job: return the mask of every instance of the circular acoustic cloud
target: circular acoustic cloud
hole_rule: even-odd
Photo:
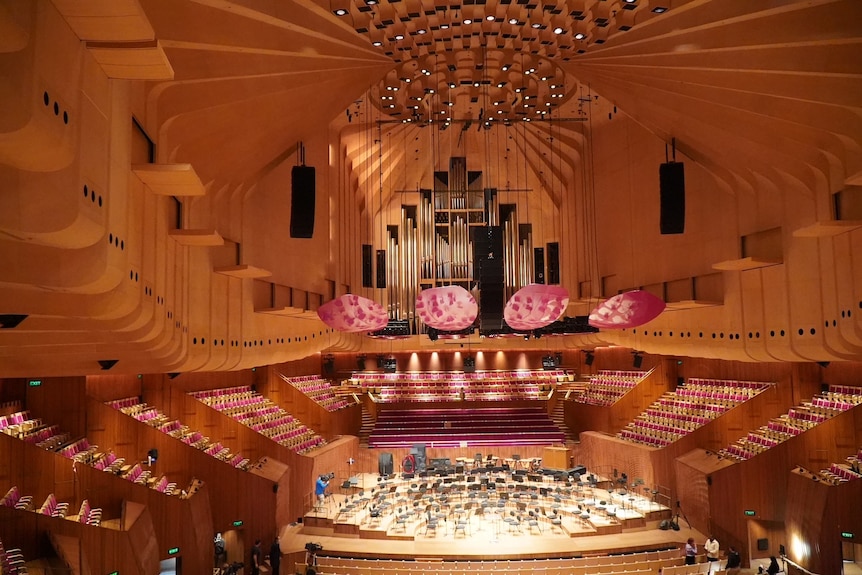
[[[504,309],[504,321],[515,331],[527,331],[542,328],[556,321],[566,310],[569,300],[568,292],[564,287],[539,284],[532,284],[522,288],[511,297]]]
[[[431,327],[445,331],[456,331],[464,329],[472,325],[478,314],[478,306],[475,298],[465,289],[459,286],[444,286],[423,290],[418,296],[416,302],[416,310],[422,322]]]
[[[633,290],[610,298],[599,305],[590,313],[589,320],[590,325],[597,328],[614,329],[636,327],[655,319],[665,309],[666,305],[664,301],[648,292],[640,290]]]
[[[333,329],[344,332],[359,332],[376,331],[386,326],[388,322],[388,317],[382,305],[374,301],[364,297],[352,294],[345,294],[320,306],[317,313],[321,320]]]

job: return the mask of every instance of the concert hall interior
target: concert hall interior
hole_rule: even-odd
[[[730,545],[740,552],[743,572],[755,572],[774,555],[786,573],[862,573],[862,2],[848,0],[2,0],[0,12],[0,563],[5,573],[150,574],[251,573],[251,548],[259,538],[265,557],[278,539],[282,573],[577,573],[684,574],[725,566]],[[720,562],[707,562],[704,545],[710,534],[720,542]],[[683,566],[688,537],[697,544],[696,566]]]

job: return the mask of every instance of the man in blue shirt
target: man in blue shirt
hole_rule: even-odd
[[[320,504],[322,504],[325,498],[326,494],[326,490],[329,484],[329,480],[327,476],[322,475],[318,477],[315,486],[315,494]]]

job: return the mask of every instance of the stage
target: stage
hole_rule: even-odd
[[[554,476],[511,472],[506,471],[406,478],[400,476],[383,479],[375,474],[358,474],[335,488],[327,498],[303,517],[303,523],[289,526],[283,531],[282,542],[284,552],[300,553],[308,542],[320,543],[327,555],[376,558],[437,558],[441,560],[534,559],[640,551],[681,546],[689,536],[702,541],[703,536],[683,524],[679,531],[658,529],[660,522],[672,518],[670,509],[626,486],[609,489],[616,482],[597,476],[583,475],[580,481]]]

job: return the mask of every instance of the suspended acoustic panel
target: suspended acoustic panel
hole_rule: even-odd
[[[553,285],[531,284],[522,288],[511,297],[504,309],[504,320],[513,330],[524,331],[535,330],[549,325],[558,319],[568,307],[569,297],[568,291],[562,287]]]
[[[603,302],[592,311],[589,317],[589,324],[595,327],[608,329],[636,327],[649,322],[662,313],[666,306],[663,300],[645,291],[639,290],[634,290],[617,295]]]
[[[454,331],[464,329],[473,324],[478,314],[478,305],[474,297],[465,288],[458,286],[444,286],[423,290],[418,296],[416,302],[416,311],[422,321],[427,325],[434,328],[447,331]]]
[[[382,305],[374,301],[364,297],[352,294],[345,294],[321,306],[317,313],[321,320],[333,329],[344,332],[357,332],[376,331],[387,325],[388,317]]]

